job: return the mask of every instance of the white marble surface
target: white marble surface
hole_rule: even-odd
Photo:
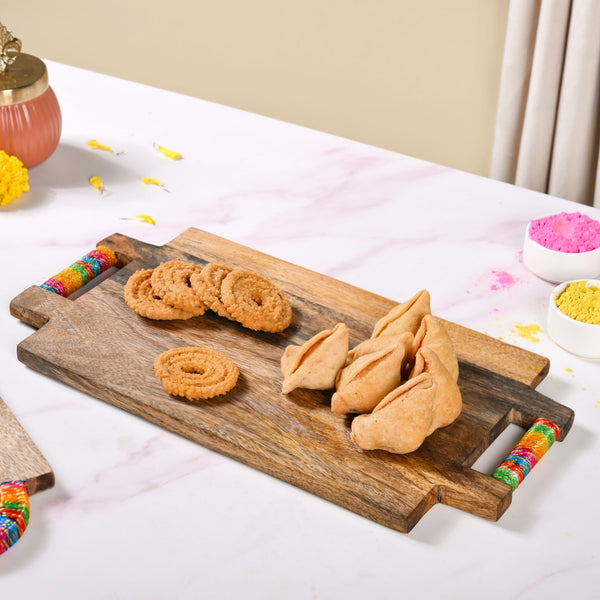
[[[31,497],[32,520],[23,538],[0,558],[1,596],[98,599],[205,598],[520,598],[599,597],[598,500],[599,493],[600,363],[569,355],[550,342],[545,331],[546,302],[553,285],[536,278],[521,265],[520,254],[525,225],[532,218],[562,210],[583,210],[598,220],[600,211],[331,136],[194,99],[49,62],[50,80],[63,109],[64,126],[61,144],[49,161],[30,171],[31,192],[0,211],[1,376],[0,394],[55,469],[56,487]],[[435,314],[549,357],[552,369],[538,390],[575,410],[575,424],[565,441],[554,446],[514,495],[512,504],[499,522],[492,522],[437,504],[409,534],[398,533],[215,453],[37,373],[17,362],[16,345],[34,331],[9,315],[8,304],[14,296],[72,263],[107,235],[117,232],[162,245],[192,225],[400,301],[422,288],[430,289]],[[496,464],[522,432],[511,428],[477,465]],[[174,163],[153,150],[153,141],[180,151],[185,159]],[[525,339],[515,326],[540,324],[539,342]],[[112,155],[86,147],[92,137],[125,154]],[[102,196],[86,182],[93,174],[103,176],[107,192]],[[160,178],[171,193],[141,184],[141,176]],[[513,285],[497,285],[497,274],[505,271],[515,279]],[[151,214],[156,226],[121,218]]]

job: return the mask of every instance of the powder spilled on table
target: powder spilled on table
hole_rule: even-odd
[[[513,287],[516,283],[520,280],[509,273],[505,271],[496,270],[492,270],[490,277],[490,291],[507,290]]]
[[[512,331],[516,333],[520,337],[532,342],[536,343],[540,341],[538,337],[537,337],[541,331],[541,327],[536,324],[532,324],[524,325],[520,323],[516,323]]]

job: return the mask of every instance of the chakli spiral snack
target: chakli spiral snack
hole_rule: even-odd
[[[175,319],[186,319],[203,314],[209,308],[220,316],[237,321],[249,329],[270,332],[280,332],[289,326],[292,316],[292,309],[288,298],[281,290],[262,275],[242,269],[233,269],[223,264],[209,263],[204,266],[180,261],[168,261],[153,269],[143,269],[136,271],[129,279],[124,289],[127,305],[142,316],[152,319],[170,320]]]
[[[192,312],[183,310],[172,306],[166,303],[153,289],[151,283],[151,277],[154,269],[141,269],[132,274],[124,287],[124,294],[127,305],[141,316],[156,320],[189,319],[196,315]]]
[[[232,270],[227,266],[215,263],[207,263],[200,273],[194,273],[190,278],[190,283],[193,290],[202,301],[212,310],[223,317],[230,318],[229,312],[221,300],[221,286],[224,279]]]
[[[207,309],[206,305],[193,289],[190,282],[192,274],[199,274],[203,271],[201,266],[193,263],[188,263],[181,261],[168,261],[161,264],[152,271],[151,278],[151,284],[153,292],[168,304],[187,312],[191,312],[198,316],[203,315]]]
[[[169,350],[159,355],[154,362],[154,372],[161,381],[166,392],[172,395],[185,397],[189,400],[207,399],[227,393],[236,385],[239,374],[238,368],[229,358],[217,351],[202,347],[182,347]]]
[[[231,317],[250,329],[271,332],[281,332],[289,326],[292,316],[292,309],[288,299],[284,293],[267,279],[257,273],[241,269],[236,269],[227,274],[221,285],[221,299]]]

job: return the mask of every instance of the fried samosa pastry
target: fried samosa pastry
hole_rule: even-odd
[[[423,373],[418,376],[406,382],[388,394],[377,406],[371,414],[357,416],[353,421],[351,427],[351,438],[356,445],[365,450],[379,449],[394,453],[403,454],[413,452],[421,446],[431,426],[434,399],[436,394],[436,383],[428,373]]]
[[[420,326],[415,336],[411,353],[415,356],[420,347],[426,346],[434,350],[455,381],[458,381],[459,369],[458,360],[451,340],[445,328],[437,318],[431,315],[428,315],[423,318]]]
[[[438,428],[447,426],[456,420],[462,409],[462,399],[460,390],[457,383],[432,348],[428,346],[424,346],[419,349],[415,358],[415,365],[412,372],[413,378],[427,372],[434,380],[437,388],[433,404],[433,415],[428,435]]]
[[[391,347],[377,352],[370,353],[360,357],[339,372],[336,384],[336,392],[332,395],[331,406],[332,412],[336,414],[345,414],[353,412],[369,412],[392,390],[401,384],[401,370],[404,358],[405,350],[403,343],[399,343]]]
[[[424,316],[431,313],[430,304],[430,293],[426,290],[421,290],[410,299],[396,306],[376,323],[371,337],[375,338],[377,337],[401,334],[408,331],[415,335]]]
[[[348,351],[349,337],[348,327],[343,323],[338,323],[333,329],[321,331],[306,342],[300,346],[291,345],[286,348],[281,359],[281,369],[284,376],[282,387],[282,393],[287,394],[297,388],[304,388],[322,390],[334,389],[338,372],[344,365]]]
[[[360,343],[348,352],[346,363],[348,365],[358,358],[367,354],[387,349],[400,343],[404,345],[405,349],[411,349],[414,342],[414,336],[409,331],[401,334],[367,339]]]

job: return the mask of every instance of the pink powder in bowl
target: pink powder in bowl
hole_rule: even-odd
[[[600,247],[600,223],[586,215],[579,212],[570,213],[562,212],[555,215],[532,220],[529,227],[529,238],[550,250],[569,253],[578,253],[591,251]]]

